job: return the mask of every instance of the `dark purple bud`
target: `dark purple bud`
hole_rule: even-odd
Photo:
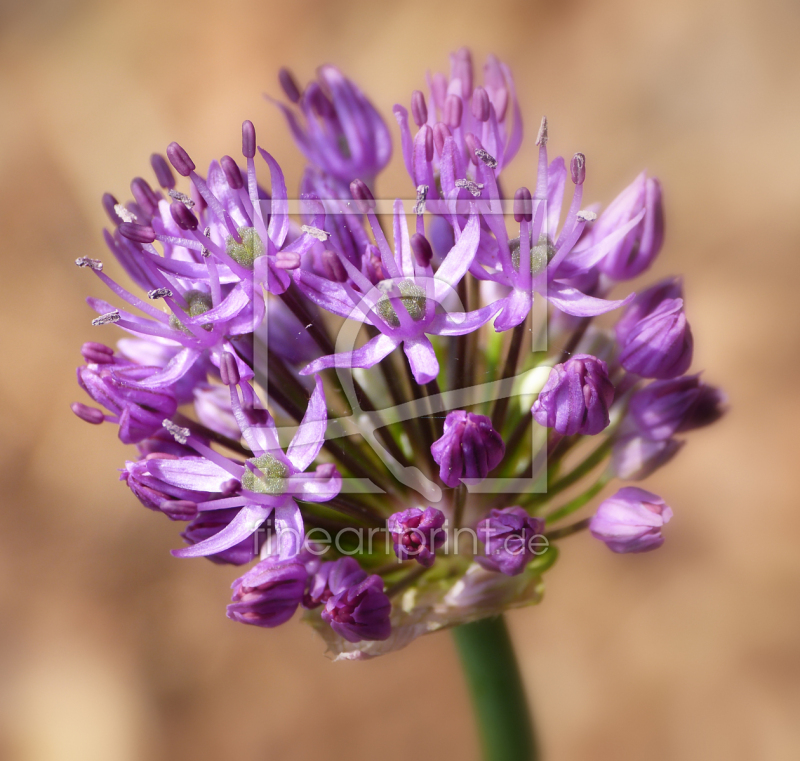
[[[177,172],[184,177],[188,177],[196,168],[194,163],[191,159],[186,151],[176,142],[172,142],[167,148],[167,156],[170,162]]]
[[[76,402],[71,405],[71,409],[75,415],[86,422],[95,425],[101,424],[104,420],[104,416],[103,412],[95,408],[93,408],[81,403]]]
[[[120,234],[124,237],[135,242],[146,244],[155,242],[155,233],[152,227],[130,222],[121,222],[118,227]]]
[[[365,214],[375,209],[375,200],[372,193],[366,184],[360,179],[355,179],[350,184],[350,188],[351,194],[356,203],[356,206],[361,213]]]
[[[220,164],[228,184],[233,189],[239,189],[243,187],[244,183],[241,171],[238,165],[232,157],[225,155],[220,159]]]
[[[426,102],[424,94],[420,90],[416,90],[412,93],[411,104],[411,110],[414,121],[418,127],[420,127],[427,122],[428,114]]]
[[[415,259],[419,266],[424,268],[429,266],[433,256],[433,252],[430,244],[425,236],[418,232],[411,236],[410,243]]]
[[[472,113],[475,119],[480,122],[484,122],[488,121],[490,114],[490,103],[488,95],[486,91],[483,87],[476,87],[472,96]]]
[[[532,220],[532,198],[530,190],[525,187],[521,187],[515,192],[514,199],[514,220],[519,223],[525,220],[529,222]]]
[[[131,191],[136,201],[149,217],[156,215],[158,208],[158,197],[149,185],[143,178],[137,177],[132,180],[131,185]]]
[[[522,573],[529,562],[535,557],[546,551],[549,545],[547,540],[543,535],[545,521],[530,516],[523,508],[516,506],[503,509],[493,509],[486,518],[479,522],[477,528],[478,539],[484,544],[484,553],[476,555],[475,559],[483,568],[512,576]]]
[[[532,407],[533,418],[541,425],[555,430],[562,435],[597,435],[609,425],[609,408],[614,399],[615,389],[609,378],[607,366],[605,362],[591,355],[579,354],[566,361],[553,367],[546,383]]]
[[[150,158],[150,163],[160,187],[167,189],[171,189],[175,187],[175,180],[169,165],[165,158],[161,154],[153,153]]]
[[[259,563],[233,583],[232,603],[227,606],[227,616],[233,620],[247,624],[270,628],[277,626],[289,620],[296,610],[302,599],[307,581],[308,574],[303,564],[294,560],[279,560],[268,558]]]
[[[321,563],[311,578],[306,595],[304,597],[302,604],[306,609],[312,609],[321,604],[325,604],[331,597],[360,583],[367,578],[367,573],[363,570],[355,559],[351,557],[345,557],[336,561]]]
[[[196,230],[199,225],[198,219],[186,205],[180,201],[173,201],[170,205],[170,213],[177,226],[184,230]]]
[[[661,531],[662,527],[672,519],[672,510],[661,498],[654,494],[636,487],[625,487],[601,504],[588,526],[592,535],[603,542],[615,553],[637,553],[653,550],[661,546],[664,541]]]
[[[425,567],[431,567],[435,559],[435,550],[444,544],[446,537],[446,532],[443,528],[445,521],[445,515],[439,510],[432,507],[424,508],[411,508],[394,514],[388,519],[387,527],[392,536],[395,553],[400,560],[415,560]]]
[[[650,440],[662,441],[672,438],[675,434],[711,424],[723,415],[723,396],[719,390],[701,382],[699,374],[666,380],[655,381],[633,395],[629,405],[629,412],[641,434]]]
[[[618,360],[627,371],[646,378],[667,379],[674,378],[685,373],[690,366],[693,354],[693,338],[685,313],[682,299],[666,299],[651,313],[635,324],[620,343],[622,348]]]
[[[116,212],[115,208],[118,204],[117,200],[111,193],[105,193],[102,197],[102,204],[105,212],[114,225],[118,225],[122,220]]]
[[[371,575],[359,583],[349,587],[328,599],[321,614],[322,619],[329,623],[335,632],[350,642],[387,640],[391,634],[391,625],[390,620],[391,604],[383,589],[383,581],[379,575]]]
[[[581,153],[576,153],[573,157],[570,164],[571,176],[572,182],[577,185],[583,185],[585,178],[585,156]]]
[[[684,443],[675,439],[670,439],[662,441],[654,441],[643,436],[633,427],[630,431],[616,439],[613,445],[611,463],[611,469],[615,476],[623,480],[636,481],[644,479],[669,462],[681,448]]]
[[[461,123],[463,115],[463,102],[461,98],[454,94],[449,94],[445,100],[443,111],[443,121],[452,129],[459,127]]]
[[[431,452],[434,460],[440,467],[440,478],[448,486],[454,488],[460,485],[461,479],[482,480],[499,464],[505,454],[505,445],[500,435],[493,427],[489,417],[459,410],[448,413],[445,419],[443,436],[431,445]]]
[[[81,354],[86,362],[92,364],[112,364],[114,361],[114,349],[98,342],[85,342],[81,348]]]
[[[290,70],[283,66],[279,71],[278,77],[280,85],[286,96],[292,103],[296,103],[299,101],[301,93],[296,81]]]
[[[441,122],[437,122],[433,128],[433,138],[435,147],[438,154],[441,155],[443,151],[444,144],[447,138],[452,137],[452,133],[445,123]]]
[[[240,381],[240,377],[237,363],[233,355],[229,352],[223,352],[220,358],[219,370],[222,383],[227,386],[232,386],[237,385]]]
[[[198,513],[197,505],[194,501],[169,499],[163,501],[159,506],[159,510],[173,520],[178,521],[189,521],[194,519]]]
[[[322,253],[322,266],[325,272],[327,279],[332,281],[341,283],[347,281],[347,272],[338,255],[335,251],[327,250]]]
[[[242,153],[247,159],[255,157],[256,145],[256,138],[254,125],[251,121],[245,120],[242,125]]]
[[[617,340],[620,344],[624,343],[625,339],[635,325],[642,319],[653,312],[664,300],[671,299],[683,298],[683,289],[681,277],[665,278],[647,289],[638,293],[634,300],[628,305],[615,328]]]

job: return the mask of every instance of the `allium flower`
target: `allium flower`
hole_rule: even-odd
[[[502,461],[505,451],[505,445],[499,433],[495,430],[489,417],[459,410],[448,413],[445,419],[443,436],[432,445],[431,452],[434,460],[440,467],[440,478],[448,486],[452,488],[459,486],[462,478],[483,480]]]
[[[625,487],[601,504],[588,527],[594,537],[604,542],[615,553],[635,553],[649,551],[659,547],[665,542],[660,530],[672,517],[672,511],[660,497],[637,487]]]
[[[383,590],[384,583],[380,576],[370,575],[362,581],[333,594],[327,601],[321,615],[322,619],[330,624],[331,628],[349,642],[357,642],[363,640],[383,640],[389,638],[391,631],[391,623],[389,617],[392,605]]]
[[[308,575],[303,564],[293,560],[278,560],[274,558],[267,558],[259,563],[232,584],[233,593],[232,602],[227,608],[227,617],[239,622],[269,628],[277,626],[289,620],[299,605],[303,595]]]
[[[311,576],[309,584],[303,600],[303,606],[309,609],[325,604],[333,596],[362,582],[367,578],[367,574],[353,557],[345,557],[332,562],[322,562]]]
[[[435,551],[445,543],[446,533],[443,529],[445,522],[445,516],[440,510],[428,506],[426,509],[412,508],[394,514],[389,518],[387,527],[392,536],[395,553],[400,560],[415,560],[424,567],[429,567],[433,565],[435,558]]]
[[[544,522],[537,518],[532,518],[522,507],[511,507],[503,509],[493,509],[486,518],[479,523],[477,529],[478,537],[485,546],[484,554],[476,556],[476,560],[483,568],[503,573],[510,576],[522,573],[526,566],[546,544],[546,540],[543,536]]]
[[[542,426],[553,428],[562,435],[597,435],[609,425],[609,409],[614,399],[614,387],[609,378],[607,365],[604,361],[590,355],[579,354],[566,361],[553,367],[546,383],[532,407],[533,418]]]

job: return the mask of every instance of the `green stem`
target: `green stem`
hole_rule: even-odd
[[[552,524],[566,517],[581,508],[586,504],[604,488],[611,478],[610,474],[604,473],[599,480],[583,493],[573,499],[564,505],[554,510],[546,516],[546,524]]]
[[[471,694],[482,744],[484,761],[535,761],[538,757],[530,714],[512,643],[503,616],[458,626],[453,632]]]

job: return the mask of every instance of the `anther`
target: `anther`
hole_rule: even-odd
[[[188,209],[192,209],[195,205],[195,202],[186,195],[173,189],[168,190],[168,194],[173,200],[178,201],[185,205]]]
[[[461,125],[463,113],[463,102],[460,97],[454,94],[449,94],[445,100],[443,111],[444,122],[451,128],[454,129]]]
[[[347,273],[336,252],[327,249],[322,255],[322,265],[328,280],[335,282],[345,282],[347,279]]]
[[[189,429],[184,427],[179,426],[168,419],[164,419],[162,422],[162,426],[169,432],[178,443],[185,445],[191,433]]]
[[[136,218],[136,215],[129,211],[126,207],[118,203],[113,206],[114,211],[118,218],[124,222],[129,223],[135,222]]]
[[[420,90],[416,90],[412,93],[411,102],[411,109],[413,118],[418,127],[420,127],[427,122],[428,114],[426,102],[424,94]]]
[[[152,227],[138,224],[126,221],[120,224],[118,229],[121,235],[126,238],[135,242],[146,244],[151,243],[155,241],[155,233]]]
[[[229,352],[223,352],[220,358],[220,363],[219,368],[221,380],[224,385],[229,386],[237,385],[240,380],[240,376],[237,364],[233,355]]]
[[[150,156],[150,163],[159,184],[162,188],[167,189],[174,188],[175,184],[175,180],[168,163],[162,155],[155,153]]]
[[[468,190],[474,197],[480,196],[481,192],[484,187],[484,183],[479,183],[466,179],[457,179],[454,183],[456,187]]]
[[[597,218],[597,214],[593,212],[589,211],[579,211],[576,215],[578,219],[582,220],[586,222],[594,222]]]
[[[187,177],[194,171],[196,167],[186,151],[176,142],[172,142],[167,148],[167,156],[171,164],[180,175]]]
[[[170,205],[170,213],[177,226],[184,230],[193,230],[197,229],[199,223],[194,214],[181,201],[173,201]]]
[[[274,258],[274,266],[279,269],[288,270],[297,269],[300,265],[300,258],[299,253],[287,251],[279,251]]]
[[[573,157],[570,165],[572,182],[577,185],[583,185],[585,178],[585,156],[581,153],[576,153]]]
[[[301,93],[296,81],[294,77],[288,68],[284,67],[279,70],[278,77],[280,85],[288,99],[293,103],[297,103],[299,101]]]
[[[328,238],[330,234],[327,232],[316,227],[308,225],[301,225],[301,231],[306,233],[319,240],[324,243]]]
[[[98,342],[85,342],[81,348],[81,354],[85,361],[90,364],[109,364],[113,363],[114,349]]]
[[[242,153],[247,158],[252,158],[255,156],[256,144],[256,137],[254,125],[251,121],[245,120],[242,125]]]
[[[238,165],[232,157],[226,155],[221,158],[220,163],[224,173],[228,185],[233,189],[239,189],[243,187],[244,183],[242,177],[241,171]]]
[[[532,197],[529,189],[525,187],[521,187],[515,192],[513,205],[514,213],[514,218],[516,222],[528,221],[532,221]]]
[[[146,181],[142,177],[137,177],[132,180],[130,187],[135,200],[140,207],[151,217],[157,213],[159,200],[155,193]]]
[[[174,295],[171,289],[165,287],[161,287],[148,291],[147,295],[149,299],[153,300],[165,298],[170,298]]]
[[[429,185],[422,184],[416,187],[416,203],[412,212],[417,215],[424,214],[425,211],[427,195],[429,191]]]
[[[87,257],[80,257],[75,260],[75,264],[80,267],[88,267],[95,271],[102,272],[103,270],[103,264],[100,260]]]
[[[477,121],[484,122],[488,121],[490,114],[490,103],[488,95],[485,89],[479,86],[473,91],[471,108],[473,116]]]
[[[78,417],[88,423],[95,425],[101,424],[104,420],[104,414],[100,410],[93,408],[81,403],[76,402],[71,405],[72,412]]]
[[[477,148],[475,151],[475,155],[488,167],[493,169],[497,167],[498,163],[496,159],[492,156],[488,152],[481,148]]]
[[[422,267],[428,267],[433,257],[433,252],[430,244],[426,237],[418,232],[411,236],[410,243],[413,253],[418,264]]]
[[[117,323],[121,318],[120,312],[117,310],[104,314],[92,320],[91,324],[94,326],[101,326],[101,325]]]
[[[546,145],[548,140],[548,128],[547,117],[543,116],[539,129],[536,140],[536,145]]]
[[[366,184],[361,179],[356,179],[351,182],[350,187],[351,194],[359,211],[364,214],[375,210],[375,200],[372,193]]]

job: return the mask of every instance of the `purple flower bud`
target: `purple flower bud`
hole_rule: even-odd
[[[617,340],[621,345],[635,325],[641,320],[653,312],[664,300],[683,298],[683,288],[681,278],[666,278],[647,289],[638,293],[634,300],[628,305],[615,327]]]
[[[365,580],[368,574],[363,570],[355,559],[351,557],[345,557],[335,561],[321,563],[311,577],[308,589],[301,604],[309,610],[327,602],[331,597]]]
[[[338,255],[335,251],[327,250],[322,253],[322,264],[326,277],[333,282],[345,282],[347,279],[347,272]]]
[[[625,487],[601,504],[590,522],[589,529],[594,537],[604,542],[615,553],[633,553],[649,551],[659,547],[665,542],[660,530],[672,517],[672,511],[660,497],[637,487]]]
[[[490,103],[488,95],[486,91],[483,87],[478,87],[473,91],[472,98],[472,113],[475,119],[480,122],[484,122],[488,121],[490,114]]]
[[[135,242],[146,244],[151,243],[155,241],[155,232],[152,227],[129,222],[123,222],[118,225],[119,232],[122,236]]]
[[[101,424],[104,420],[104,414],[100,410],[88,406],[82,403],[76,402],[71,405],[72,412],[78,417],[88,423],[95,425]]]
[[[277,560],[269,558],[260,562],[232,584],[232,603],[227,606],[227,617],[239,622],[269,628],[277,626],[289,620],[297,608],[302,598],[307,579],[307,572],[303,564],[293,560]]]
[[[150,158],[150,163],[159,184],[163,189],[171,189],[175,187],[175,180],[168,163],[161,154],[153,153]]]
[[[373,195],[368,186],[360,179],[355,179],[350,184],[350,191],[358,209],[363,215],[375,209],[375,200]]]
[[[184,203],[176,200],[170,204],[170,213],[177,226],[184,230],[196,230],[199,225],[198,219]]]
[[[685,315],[682,299],[666,299],[654,311],[636,323],[621,342],[620,362],[625,369],[646,378],[668,379],[684,374],[691,364],[693,352],[693,339],[690,327]]]
[[[228,184],[233,189],[239,189],[243,187],[244,183],[241,170],[236,162],[232,157],[225,155],[220,159],[220,164]]]
[[[334,631],[348,641],[355,642],[366,640],[387,640],[391,633],[391,624],[390,620],[391,604],[383,589],[383,581],[379,575],[371,575],[359,583],[349,587],[329,598],[321,614],[322,619],[329,623]]]
[[[514,219],[518,224],[524,220],[531,222],[532,218],[532,198],[530,190],[525,187],[521,187],[515,192],[514,199]]]
[[[573,157],[570,164],[571,176],[572,182],[577,185],[582,185],[585,180],[585,156],[581,153],[576,153]]]
[[[251,121],[245,120],[242,125],[242,154],[247,158],[252,158],[255,156],[256,144],[256,137],[254,125]]]
[[[433,128],[433,138],[436,151],[440,156],[442,154],[445,140],[453,135],[445,122],[437,122]]]
[[[434,461],[440,466],[440,478],[448,486],[454,488],[460,485],[462,478],[483,480],[501,461],[505,452],[505,445],[500,435],[493,427],[489,417],[459,410],[447,414],[444,424],[443,436],[430,447]]]
[[[412,93],[411,104],[411,110],[414,121],[418,127],[420,127],[427,122],[428,114],[426,102],[424,94],[420,90],[416,90]]]
[[[463,114],[463,101],[458,95],[450,94],[445,100],[443,110],[443,120],[451,129],[455,129],[461,125]]]
[[[229,525],[239,512],[238,508],[225,509],[200,512],[195,519],[191,521],[181,536],[188,544],[193,545],[213,536]],[[216,564],[243,565],[251,562],[258,557],[265,540],[265,532],[260,530],[254,534],[228,549],[206,557]]]
[[[411,236],[410,243],[415,259],[420,267],[428,267],[433,257],[433,252],[430,244],[425,236],[419,232]]]
[[[631,231],[608,252],[598,265],[602,272],[612,279],[619,281],[632,279],[647,269],[659,253],[664,240],[664,218],[661,186],[657,179],[648,177],[643,173],[614,200],[599,218],[592,231],[594,240],[599,241],[630,221],[644,209],[644,217]]]
[[[446,533],[443,529],[445,517],[441,511],[432,507],[424,508],[411,508],[394,514],[388,519],[387,526],[392,536],[395,553],[400,560],[416,559],[423,567],[429,567],[433,565],[435,558],[435,551],[445,542]]]
[[[278,77],[280,85],[290,102],[297,103],[300,99],[301,93],[294,77],[289,69],[283,66],[279,71]]]
[[[484,545],[484,555],[476,555],[475,559],[483,568],[512,576],[522,573],[529,562],[538,554],[547,547],[547,540],[543,537],[544,523],[541,519],[532,517],[521,507],[516,506],[503,509],[493,509],[486,518],[479,522],[477,528],[477,536]]]
[[[633,481],[643,480],[667,463],[678,453],[684,443],[675,439],[656,441],[643,437],[637,430],[633,429],[615,440],[612,451],[611,467],[616,477],[622,480]]]
[[[606,362],[593,356],[581,354],[574,356],[566,362],[553,367],[546,383],[532,407],[533,417],[540,425],[553,428],[562,435],[596,435],[609,425],[609,408],[614,398],[614,388],[609,378]]]
[[[171,142],[167,148],[167,157],[174,168],[181,175],[187,177],[194,171],[196,167],[186,151],[176,142]]]
[[[683,376],[675,379],[655,381],[633,395],[630,401],[629,411],[639,430],[647,438],[658,441],[669,439],[677,433],[708,425],[716,421],[723,413],[722,405],[723,397],[719,390],[701,382],[699,375]]]

